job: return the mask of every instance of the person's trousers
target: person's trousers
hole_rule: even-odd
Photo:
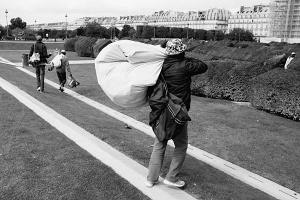
[[[45,65],[38,65],[35,67],[36,71],[36,76],[37,84],[37,88],[40,87],[40,89],[43,93],[44,89],[44,85],[45,71]]]
[[[66,72],[63,72],[57,71],[57,76],[59,80],[59,83],[61,87],[65,87],[64,86],[66,82]]]
[[[175,147],[172,157],[172,160],[170,165],[169,170],[165,178],[170,181],[175,183],[178,179],[178,175],[183,165],[185,158],[188,145],[188,141],[187,122],[186,125],[185,125],[181,127],[176,130],[175,136],[172,140],[174,141]],[[148,169],[148,173],[147,180],[151,182],[155,182],[158,180],[163,163],[166,148],[167,144],[167,141],[160,142],[156,137],[155,139],[152,153],[151,155]]]

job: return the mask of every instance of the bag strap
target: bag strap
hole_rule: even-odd
[[[160,75],[161,79],[163,82],[166,93],[167,96],[169,94],[167,84],[165,80],[163,75],[162,74],[161,72]]]

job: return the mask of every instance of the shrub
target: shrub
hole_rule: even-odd
[[[278,68],[265,73],[260,75],[251,80],[252,88],[250,101],[254,107],[263,110],[281,115],[296,120],[300,120],[300,72],[298,71],[288,69],[288,70]]]
[[[15,40],[15,37],[11,36],[5,36],[4,39],[7,40]]]
[[[207,72],[204,73],[196,76],[192,77],[191,91],[193,95],[201,96],[205,96],[213,98],[221,98],[228,99],[228,97],[226,93],[226,83],[229,78],[228,76],[228,72],[235,66],[235,63],[231,61],[209,61],[211,62],[207,62],[208,68]]]
[[[35,35],[30,35],[32,34],[28,35],[26,34],[24,38],[24,40],[35,41],[36,39]]]
[[[146,42],[147,44],[156,45],[161,45],[167,42],[165,41],[167,40],[148,40],[150,41]]]
[[[268,46],[260,43],[250,42],[231,42],[227,40],[222,41],[212,41],[201,44],[192,51],[194,53],[200,54],[199,56],[204,60],[209,60],[213,57],[223,59],[228,59],[232,60],[249,62],[253,63],[259,63],[264,62],[268,59],[272,58],[274,56],[283,54],[291,51],[292,49],[297,52],[297,51],[293,49],[292,45],[287,45],[275,44]],[[300,54],[300,47],[299,52]]]
[[[196,76],[192,78],[192,94],[199,96],[207,96],[213,98],[219,98],[237,101],[249,101],[249,92],[251,88],[249,81],[253,78],[270,70],[280,66],[279,64],[285,59],[283,54],[270,59],[265,62],[253,64],[222,60],[212,60],[207,62],[208,66],[207,72],[201,75]]]
[[[93,48],[92,46],[93,52],[92,56],[93,58],[97,57],[97,56],[101,50],[109,44],[113,42],[112,41],[107,39],[99,39],[93,46]]]
[[[227,84],[225,85],[226,89],[226,96],[230,99],[236,101],[249,101],[249,92],[251,88],[249,81],[253,78],[257,76],[273,69],[280,66],[279,64],[284,60],[285,60],[285,56],[283,55],[279,55],[281,56],[276,56],[273,58],[269,59],[265,62],[254,64],[248,64],[238,65],[230,70],[228,73],[228,77],[229,77],[226,81]]]
[[[71,51],[75,52],[75,44],[78,39],[77,36],[76,38],[72,38],[65,40],[64,45],[64,49],[67,51]]]
[[[92,56],[92,51],[93,53],[92,47],[97,40],[97,38],[90,37],[86,37],[82,36],[84,37],[79,37],[77,41],[75,43],[75,51],[77,52],[78,56],[84,57],[88,57]]]

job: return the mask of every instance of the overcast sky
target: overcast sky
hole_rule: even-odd
[[[241,6],[250,6],[260,4],[268,4],[271,0],[79,0],[21,0],[0,0],[0,6],[1,10],[0,17],[0,24],[4,26],[6,25],[5,11],[7,8],[8,14],[8,24],[11,18],[19,17],[28,24],[34,24],[35,19],[39,23],[55,22],[66,21],[66,13],[68,22],[72,21],[78,18],[83,17],[123,16],[130,15],[149,15],[156,11],[163,10],[184,11],[191,11],[206,10],[212,8],[223,8],[231,11],[235,11]]]

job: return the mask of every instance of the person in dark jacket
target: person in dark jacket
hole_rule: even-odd
[[[41,35],[37,35],[36,40],[37,40],[35,44],[32,45],[30,51],[29,56],[30,58],[33,54],[34,53],[39,53],[40,57],[40,61],[37,62],[32,64],[36,71],[37,89],[37,91],[44,92],[44,84],[45,70],[45,66],[47,62],[47,57],[48,59],[51,55],[52,54],[48,54],[47,51],[46,45],[42,42],[42,37]]]
[[[203,73],[207,70],[207,65],[199,60],[185,57],[186,44],[185,46],[180,39],[171,39],[166,44],[165,50],[167,55],[163,64],[161,73],[163,76],[167,85],[168,91],[182,100],[188,110],[190,109],[191,97],[191,76]],[[185,124],[175,129],[172,139],[174,141],[175,147],[168,173],[163,181],[166,185],[180,188],[185,186],[185,182],[179,179],[178,176],[184,162],[188,145],[188,141],[187,122]],[[153,149],[149,163],[146,186],[151,187],[157,183],[163,162],[165,152],[168,140],[159,141],[156,137],[155,139]],[[149,103],[151,108],[150,119],[150,125],[156,121],[161,113],[161,106],[159,103],[160,97],[154,97],[157,99],[151,99],[151,94],[150,96]],[[149,87],[150,92],[154,89]],[[150,102],[154,102],[152,107]]]

